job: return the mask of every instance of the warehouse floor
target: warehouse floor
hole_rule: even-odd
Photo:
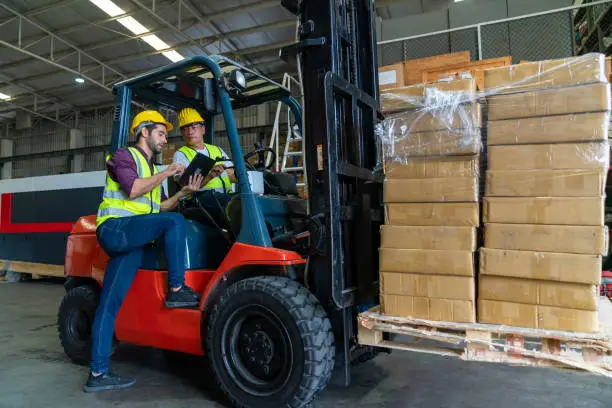
[[[86,395],[81,390],[88,369],[71,363],[61,350],[56,333],[56,312],[64,292],[61,284],[42,281],[15,283],[0,283],[0,408],[51,407],[75,408],[85,406],[89,408],[114,406],[123,408],[150,407],[176,408],[185,407],[223,407],[208,397],[207,382],[198,369],[199,359],[180,355],[168,360],[160,351],[127,345],[120,346],[112,367],[123,374],[135,376],[138,382],[133,389]],[[348,389],[331,387],[318,401],[314,407],[359,407],[480,408],[553,407],[558,408],[609,407],[612,400],[612,379],[565,371],[514,367],[461,362],[453,359],[406,352],[396,352],[390,356],[383,356],[354,368],[354,385]]]

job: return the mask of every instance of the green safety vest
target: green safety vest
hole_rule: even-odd
[[[227,175],[223,174],[213,179],[208,183],[201,188],[204,189],[212,189],[221,192],[232,193],[231,187],[232,183],[230,179]],[[210,158],[217,159],[223,156],[219,147],[205,143],[204,144],[208,151]],[[190,163],[195,157],[198,151],[188,146],[183,146],[177,150],[181,151],[185,155]]]
[[[119,183],[113,180],[107,172],[105,188],[103,194],[103,199],[98,210],[96,224],[98,226],[108,219],[112,218],[125,217],[155,213],[159,213],[161,208],[161,184],[157,186],[150,192],[139,197],[131,198],[122,190]],[[147,178],[152,176],[148,160],[135,148],[129,146],[129,150],[136,164],[138,176],[140,178]],[[153,175],[158,173],[157,167],[153,164]],[[106,161],[110,160],[110,155],[107,155]]]

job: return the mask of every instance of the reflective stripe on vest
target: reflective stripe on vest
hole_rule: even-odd
[[[213,190],[222,193],[232,193],[231,187],[232,183],[228,175],[223,175],[218,176],[202,187],[203,190]],[[209,157],[213,159],[218,159],[224,157],[219,147],[204,143],[205,146],[208,152]],[[190,164],[198,152],[189,146],[183,146],[177,150],[184,153]]]
[[[121,188],[119,183],[114,181],[107,172],[106,179],[106,184],[103,194],[103,198],[98,210],[96,224],[98,226],[107,219],[112,218],[125,217],[155,213],[159,213],[161,208],[161,184],[154,188],[151,192],[135,198],[130,198]],[[128,148],[134,160],[139,178],[147,178],[152,176],[147,159],[135,148],[130,147]],[[153,175],[158,173],[157,167],[153,164]],[[107,154],[106,161],[111,158]]]

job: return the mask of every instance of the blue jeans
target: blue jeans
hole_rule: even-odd
[[[108,370],[111,345],[116,317],[126,295],[141,264],[145,246],[152,241],[164,238],[166,259],[168,266],[168,284],[172,287],[180,287],[184,284],[185,264],[185,248],[186,222],[182,215],[171,212],[161,213],[109,219],[99,226],[97,230],[98,241],[100,245],[110,257],[105,273],[99,304],[95,316],[92,331],[92,351],[90,368],[92,372],[103,373]]]

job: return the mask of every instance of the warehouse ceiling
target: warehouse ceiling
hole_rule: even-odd
[[[115,82],[186,57],[198,55],[222,54],[246,64],[275,79],[279,79],[284,72],[294,73],[295,67],[278,59],[278,49],[295,41],[296,19],[280,5],[280,0],[64,0],[0,0],[0,120],[14,119],[16,110],[49,120],[60,121],[66,114],[110,106],[112,102],[111,87]],[[375,3],[380,16],[388,16],[397,5],[398,0],[380,0]]]

